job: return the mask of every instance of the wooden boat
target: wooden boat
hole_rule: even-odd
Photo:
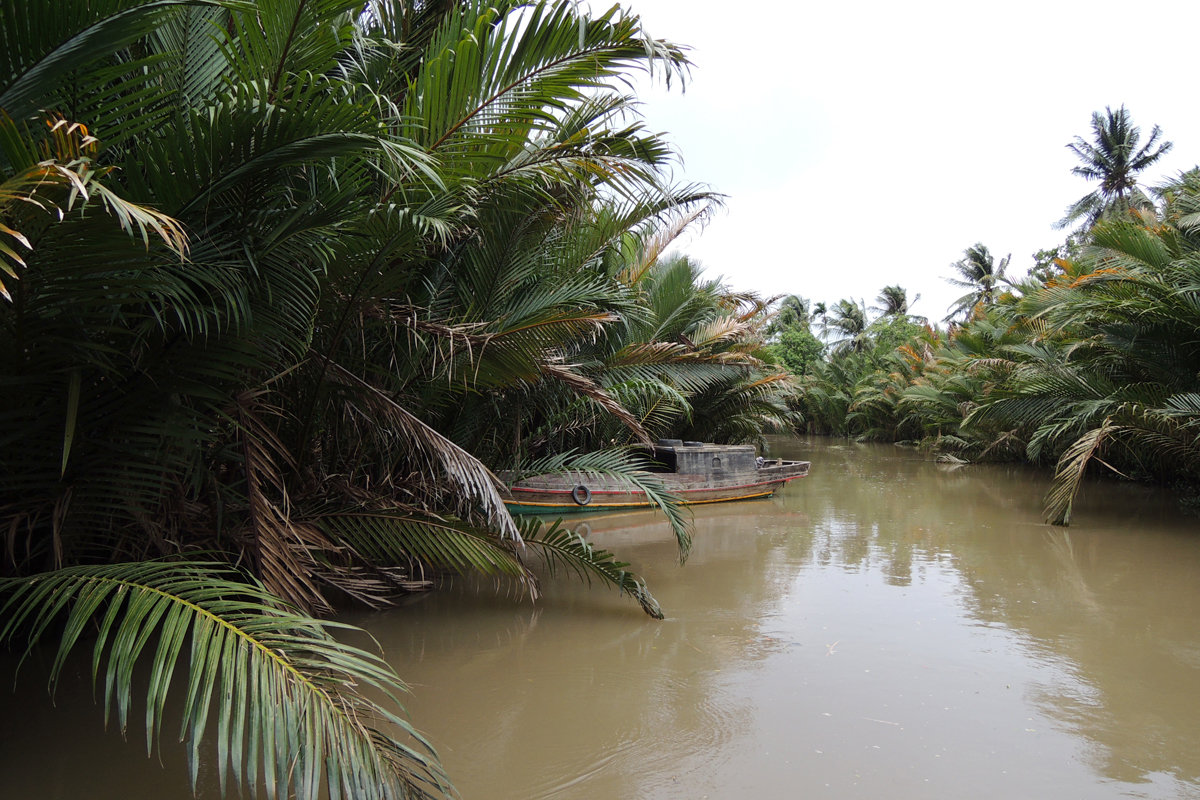
[[[721,445],[661,438],[656,445],[646,448],[653,465],[649,470],[661,478],[666,488],[688,504],[714,503],[768,497],[787,482],[807,476],[811,462],[756,457],[753,445]],[[652,505],[643,492],[614,476],[579,473],[539,475],[519,480],[504,496],[504,502],[513,514],[554,514],[624,510]]]

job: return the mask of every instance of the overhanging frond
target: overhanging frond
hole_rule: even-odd
[[[1106,421],[1101,425],[1091,429],[1077,439],[1063,454],[1058,464],[1054,480],[1045,500],[1044,517],[1051,523],[1057,525],[1069,525],[1074,500],[1080,486],[1088,464],[1101,450],[1108,438],[1122,428]]]
[[[532,550],[541,556],[548,570],[552,573],[558,569],[566,569],[587,580],[598,578],[618,588],[621,593],[628,594],[635,599],[646,613],[654,619],[663,619],[664,615],[658,603],[649,592],[644,582],[626,569],[630,564],[618,560],[608,551],[596,549],[577,533],[562,527],[560,520],[540,530],[527,529],[524,538]],[[530,521],[535,525],[541,523]]]
[[[241,786],[265,786],[269,797],[315,799],[325,790],[332,800],[351,800],[442,797],[451,792],[431,749],[402,716],[397,697],[406,689],[392,670],[380,657],[333,639],[327,629],[349,626],[317,621],[286,610],[264,590],[234,580],[234,574],[221,564],[149,562],[144,563],[73,567],[31,577],[0,580],[1,642],[25,639],[32,648],[63,624],[51,677],[55,680],[83,635],[95,624],[98,636],[92,650],[93,678],[104,683],[106,716],[115,710],[120,728],[125,731],[135,689],[134,664],[148,656],[152,670],[146,696],[147,745],[152,748],[161,728],[168,694],[183,688],[174,678],[177,668],[186,672],[181,737],[188,742],[193,785],[199,768],[198,749],[203,738],[215,736],[222,784],[228,772]],[[368,699],[364,686],[380,694],[381,700]]]
[[[568,452],[547,457],[522,466],[513,476],[514,481],[525,475],[557,473],[576,473],[611,476],[627,482],[630,486],[645,493],[651,504],[661,510],[667,518],[678,546],[681,564],[685,562],[691,549],[690,519],[685,519],[683,503],[666,488],[661,479],[654,474],[643,470],[645,458],[626,448],[614,448],[583,453]]]

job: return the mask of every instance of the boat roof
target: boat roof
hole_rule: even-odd
[[[652,446],[657,450],[679,451],[722,452],[731,452],[754,451],[754,446],[747,444],[719,444],[695,441],[687,441],[679,439],[673,439],[661,438]]]

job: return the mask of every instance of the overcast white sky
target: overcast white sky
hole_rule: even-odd
[[[649,129],[668,133],[684,157],[680,179],[702,182],[729,196],[726,205],[701,233],[683,238],[680,248],[736,289],[798,294],[828,303],[847,296],[872,302],[882,286],[898,283],[922,297],[912,310],[939,321],[962,291],[944,281],[966,247],[981,241],[998,257],[1012,252],[1011,276],[1026,273],[1035,251],[1057,245],[1065,234],[1052,228],[1069,204],[1094,188],[1069,172],[1076,162],[1065,146],[1077,135],[1089,135],[1091,112],[1125,104],[1145,138],[1156,123],[1176,148],[1141,179],[1149,187],[1200,162],[1200,103],[1195,90],[1200,2],[1122,2],[1063,0],[856,2],[785,2],[781,0],[621,0],[640,15],[648,34],[688,45],[695,65],[687,90],[639,89]],[[605,0],[591,0],[592,8],[607,8]]]

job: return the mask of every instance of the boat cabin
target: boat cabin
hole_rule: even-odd
[[[654,446],[640,448],[655,462],[649,468],[650,472],[670,473],[708,478],[721,478],[736,474],[753,473],[756,469],[756,453],[753,445],[722,445],[676,439],[660,439]]]

